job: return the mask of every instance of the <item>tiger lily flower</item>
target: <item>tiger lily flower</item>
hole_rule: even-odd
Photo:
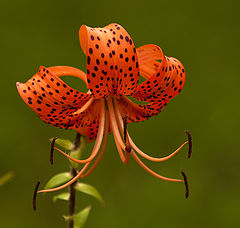
[[[124,28],[117,24],[111,24],[103,28],[92,28],[82,25],[79,31],[80,44],[83,51],[86,55],[87,69],[86,73],[78,69],[66,66],[40,67],[38,72],[24,84],[17,82],[17,88],[20,95],[26,104],[46,123],[60,128],[69,129],[73,129],[82,135],[86,136],[89,142],[95,140],[95,144],[90,156],[86,159],[78,160],[71,157],[59,149],[55,148],[61,153],[73,161],[84,165],[83,167],[72,180],[62,186],[52,189],[37,191],[40,192],[46,192],[55,191],[66,187],[75,182],[78,178],[86,176],[92,172],[99,162],[103,155],[107,144],[107,137],[112,131],[120,158],[124,164],[128,163],[130,156],[134,158],[138,164],[151,174],[156,177],[163,180],[175,182],[184,182],[184,180],[168,178],[160,175],[153,171],[145,165],[139,157],[139,155],[146,159],[156,162],[166,161],[175,155],[188,141],[184,143],[176,150],[168,156],[160,158],[156,158],[146,154],[135,145],[126,127],[128,123],[143,121],[158,114],[169,102],[173,98],[182,90],[185,80],[185,71],[183,66],[180,61],[172,57],[166,57],[158,46],[151,44],[142,46],[136,49],[131,38]],[[74,76],[79,78],[85,82],[89,90],[86,94],[72,88],[59,78],[62,76]],[[130,97],[146,103],[141,105],[133,102]],[[146,80],[142,83],[138,84],[140,74]]]

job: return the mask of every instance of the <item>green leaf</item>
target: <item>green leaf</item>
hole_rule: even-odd
[[[70,193],[68,192],[64,192],[62,193],[61,193],[57,195],[56,194],[53,198],[53,200],[54,204],[57,200],[63,200],[68,201],[70,197]]]
[[[73,150],[74,146],[74,144],[69,140],[65,139],[57,138],[55,142],[55,144],[56,144],[66,149],[67,150]],[[53,138],[51,138],[50,140],[52,143]]]
[[[49,189],[57,187],[63,184],[64,184],[72,179],[72,175],[68,172],[63,172],[65,173],[60,173],[52,177],[45,186],[44,189]]]
[[[91,206],[89,206],[85,208],[75,215],[73,216],[74,222],[74,228],[82,228],[85,224],[89,215],[91,208]]]
[[[102,197],[96,188],[91,185],[84,183],[77,183],[75,186],[75,188],[76,190],[92,196],[99,200],[101,204],[104,204],[103,198]]]
[[[0,177],[0,186],[2,186],[6,183],[11,179],[14,177],[14,173],[11,171],[9,171],[9,172]]]

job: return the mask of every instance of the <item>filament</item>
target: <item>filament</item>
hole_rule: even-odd
[[[86,159],[80,160],[73,158],[61,150],[57,148],[54,148],[57,150],[65,156],[72,160],[73,161],[77,163],[83,164],[89,162],[93,160],[97,154],[100,148],[103,137],[104,130],[105,116],[105,105],[103,100],[102,99],[100,100],[101,104],[100,116],[99,123],[99,128],[96,139],[94,147],[92,152],[90,156]]]
[[[86,163],[88,164],[85,164],[81,170],[82,171],[79,171],[75,177],[74,177],[68,182],[58,187],[50,189],[42,190],[41,190],[36,193],[52,192],[60,190],[65,188],[77,181],[78,179],[82,174],[88,167],[90,164],[90,162]]]
[[[79,114],[87,110],[92,103],[93,103],[94,99],[93,97],[91,98],[79,109],[72,114],[74,115]]]
[[[107,111],[105,113],[105,119],[106,117],[105,121],[104,134],[102,145],[101,148],[99,152],[99,154],[92,166],[84,173],[81,176],[81,178],[84,178],[93,172],[93,171],[99,163],[101,160],[103,156],[106,149],[107,142],[108,138],[109,128],[109,118],[108,114],[109,115]]]
[[[118,126],[115,115],[113,105],[111,98],[108,98],[107,101],[108,106],[109,110],[109,113],[111,124],[112,129],[114,137],[116,144],[117,149],[121,160],[122,160],[123,163],[126,163],[126,159],[122,151],[122,149],[125,150],[125,145],[123,141],[122,140],[121,136],[119,132]]]
[[[142,156],[143,157],[151,161],[156,162],[160,162],[165,161],[171,158],[175,155],[181,150],[184,145],[188,143],[188,141],[185,142],[173,152],[169,155],[161,158],[157,158],[150,156],[146,154],[138,148],[132,140],[128,132],[127,133],[127,134],[129,138],[130,144],[136,152]]]
[[[174,179],[165,177],[158,174],[145,165],[139,158],[133,150],[132,153],[131,153],[134,158],[139,165],[149,173],[154,176],[158,178],[166,181],[175,182],[184,182],[183,180],[179,179]]]
[[[160,162],[165,161],[169,159],[179,152],[184,145],[188,143],[188,141],[185,142],[178,148],[172,153],[169,155],[161,158],[157,158],[150,156],[146,154],[137,147],[131,138],[127,130],[126,129],[127,138],[129,141],[131,147],[139,154],[146,159],[147,159],[154,162]],[[119,107],[115,99],[114,101],[116,113],[117,119],[118,117],[118,122],[120,126],[121,131],[123,131],[124,123],[123,125],[122,120],[121,122],[122,116],[120,112]]]
[[[120,157],[123,163],[126,164],[129,162],[129,155],[128,157],[126,152],[126,158],[124,155],[121,147],[118,141],[115,139],[115,143]]]
[[[122,155],[122,161],[125,165],[126,164],[129,162],[130,158],[131,146],[129,145],[129,141],[127,137],[126,138],[127,126],[127,115],[122,119],[121,115],[120,118],[116,113],[116,117],[115,115],[115,111],[113,109],[113,116],[115,119],[115,121],[117,126],[119,137],[118,135],[118,140],[115,140],[118,152],[119,152],[121,158]],[[114,98],[113,101],[116,109],[116,101]],[[124,143],[122,140],[121,135],[120,137],[119,130],[124,140]],[[125,152],[125,158],[124,156],[122,150],[122,148]],[[122,145],[121,147],[119,146]],[[117,121],[116,119],[117,117]]]
[[[110,120],[111,122],[113,134],[114,134],[116,139],[123,150],[125,147],[125,146],[124,142],[123,142],[119,132],[118,126],[115,115],[113,105],[111,98],[108,98],[107,101],[109,109]]]

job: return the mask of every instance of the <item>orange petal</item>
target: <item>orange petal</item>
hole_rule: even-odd
[[[58,77],[47,68],[43,67],[40,67],[38,73],[36,74],[29,80],[25,84],[21,83],[17,83],[17,88],[20,95],[24,101],[31,109],[35,111],[42,120],[49,124],[60,128],[71,129],[75,129],[84,135],[87,135],[92,140],[96,134],[98,122],[98,106],[98,101],[93,104],[86,110],[80,114],[72,114],[86,104],[91,98],[91,94],[86,94],[73,89],[67,85]],[[95,114],[92,114],[92,111],[95,111]]]
[[[140,105],[133,102],[128,98],[124,96],[120,96],[122,97],[116,97],[115,101],[119,103],[118,104],[120,111],[122,115],[122,118],[127,115],[127,123],[143,121],[150,118],[151,117],[158,114],[163,108],[167,105],[168,101],[156,100],[155,102],[151,102],[147,104]]]
[[[84,25],[79,29],[80,44],[87,58],[87,79],[89,88],[95,98],[100,98],[109,95],[121,94],[130,95],[136,90],[139,77],[139,66],[135,47],[131,38],[124,28],[117,24],[111,24],[103,28],[91,28]]]
[[[156,45],[152,44],[148,44],[137,48],[137,52],[139,63],[140,66],[145,64],[154,60],[162,60],[163,58],[163,53],[161,49],[161,48]]]
[[[141,62],[140,67],[140,71],[148,80],[145,81],[137,87],[137,91],[132,96],[138,99],[138,100],[157,103],[160,102],[159,111],[174,97],[182,90],[185,80],[185,71],[183,66],[176,58],[168,57],[164,56],[160,48],[155,47],[155,51],[153,51],[153,45],[146,45],[139,48],[137,53]],[[161,63],[157,61],[155,61],[161,59],[162,59]],[[148,56],[145,54],[148,53]]]
[[[81,79],[87,84],[87,81],[86,74],[82,71],[76,68],[67,66],[55,66],[47,68],[58,77],[63,76],[73,76],[77,77]]]

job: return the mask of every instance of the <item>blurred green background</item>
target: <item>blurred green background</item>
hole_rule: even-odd
[[[41,180],[42,186],[53,175],[61,171],[69,170],[69,163],[62,155],[56,155],[54,168],[49,165],[49,138],[55,136],[73,139],[75,134],[71,131],[60,130],[45,124],[24,103],[18,94],[15,85],[16,81],[25,82],[37,71],[39,66],[67,65],[85,69],[85,57],[80,47],[78,37],[78,29],[83,24],[91,26],[104,26],[113,22],[121,24],[131,35],[137,47],[144,44],[151,43],[159,45],[166,55],[176,57],[182,61],[186,71],[186,83],[182,93],[170,102],[166,109],[156,117],[142,123],[129,125],[129,129],[137,145],[151,155],[166,155],[172,151],[186,139],[184,130],[189,129],[193,137],[193,154],[190,160],[186,158],[187,148],[171,160],[158,164],[149,164],[155,170],[164,175],[171,177],[181,177],[180,170],[186,170],[190,184],[190,197],[187,201],[184,197],[184,188],[183,184],[163,182],[149,175],[132,160],[126,167],[120,161],[111,135],[107,150],[102,161],[94,173],[84,180],[97,187],[104,197],[106,204],[104,208],[90,197],[79,194],[77,205],[79,209],[91,204],[93,207],[86,227],[140,227],[240,227],[239,215],[240,211],[240,175],[239,130],[239,87],[240,79],[238,69],[240,15],[239,10],[239,1],[184,1],[152,1],[82,1],[78,0],[60,1],[2,0],[0,17],[1,33],[1,141],[0,176],[10,170],[14,171],[16,177],[0,188],[0,227],[14,228],[67,227],[61,215],[68,213],[67,204],[63,202],[52,203],[53,194],[41,195],[38,200],[38,210],[34,213],[31,205],[33,188],[37,180]],[[75,88],[81,90],[77,80],[73,80],[71,85]]]

